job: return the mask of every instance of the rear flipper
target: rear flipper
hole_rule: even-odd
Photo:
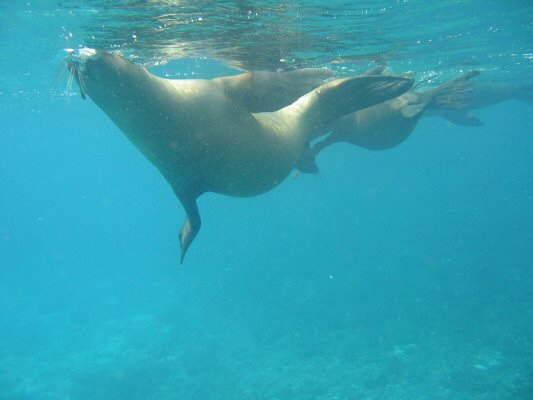
[[[423,94],[430,97],[427,108],[429,110],[437,110],[441,109],[448,110],[463,110],[469,108],[469,95],[472,83],[468,81],[474,77],[479,75],[481,71],[474,70],[466,73]]]

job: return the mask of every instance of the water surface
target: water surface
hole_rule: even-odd
[[[91,101],[83,101],[76,90],[68,91],[63,49],[87,46],[120,52],[162,76],[178,78],[211,78],[250,69],[289,70],[302,67],[329,67],[341,76],[359,73],[377,64],[386,64],[391,72],[412,74],[425,90],[471,68],[482,71],[479,80],[520,85],[533,83],[533,7],[529,1],[428,1],[284,2],[260,1],[131,1],[5,2],[0,15],[0,287],[0,400],[114,399],[321,399],[527,400],[533,392],[533,206],[532,106],[512,99],[474,112],[486,125],[478,128],[457,127],[440,118],[423,118],[408,141],[389,151],[373,152],[340,143],[319,156],[320,175],[290,178],[272,192],[254,198],[238,199],[208,194],[199,199],[204,223],[183,267],[179,266],[178,234],[184,215],[168,184]]]

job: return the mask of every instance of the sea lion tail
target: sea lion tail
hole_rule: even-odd
[[[385,75],[383,76],[363,76],[340,79],[324,84],[301,98],[291,105],[279,111],[280,113],[296,115],[299,123],[307,136],[307,141],[311,141],[325,132],[331,123],[341,117],[348,114],[374,105],[396,97],[404,93],[412,87],[414,80],[399,76]]]
[[[480,71],[472,70],[461,75],[452,80],[424,93],[426,95],[430,98],[427,107],[427,109],[463,110],[468,108],[469,93],[471,90],[471,85],[470,79],[480,74]]]

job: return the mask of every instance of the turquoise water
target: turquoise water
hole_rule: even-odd
[[[533,116],[532,105],[512,99],[473,111],[485,126],[473,128],[456,126],[441,118],[422,118],[407,141],[391,150],[374,152],[340,143],[319,155],[320,175],[292,177],[262,196],[241,199],[207,194],[199,199],[204,226],[180,267],[178,233],[185,215],[166,182],[92,101],[83,101],[76,88],[68,91],[63,49],[87,46],[119,51],[163,77],[206,78],[238,73],[234,68],[283,69],[327,66],[342,76],[358,73],[378,63],[386,63],[393,72],[410,74],[428,88],[470,69],[481,70],[479,80],[518,85],[533,84],[533,7],[529,1],[444,1],[431,3],[423,1],[307,2],[219,2],[135,1],[3,2],[0,23],[0,400],[113,399],[279,399],[351,400],[356,399],[526,400],[533,398]]]

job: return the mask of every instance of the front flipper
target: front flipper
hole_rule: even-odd
[[[197,196],[177,195],[185,210],[186,216],[185,222],[180,231],[179,238],[180,239],[181,251],[180,263],[183,264],[184,259],[188,249],[198,233],[201,226],[201,219],[196,201]]]
[[[325,131],[330,130],[333,122],[344,116],[394,98],[401,95],[410,89],[414,83],[413,79],[390,75],[382,75],[376,76],[367,75],[340,79],[326,83],[299,99],[294,103],[276,113],[270,113],[276,118],[298,121],[299,128],[305,136],[305,140],[309,142],[322,135]],[[258,119],[264,120],[263,124],[272,124],[270,116],[261,113],[254,116]]]

